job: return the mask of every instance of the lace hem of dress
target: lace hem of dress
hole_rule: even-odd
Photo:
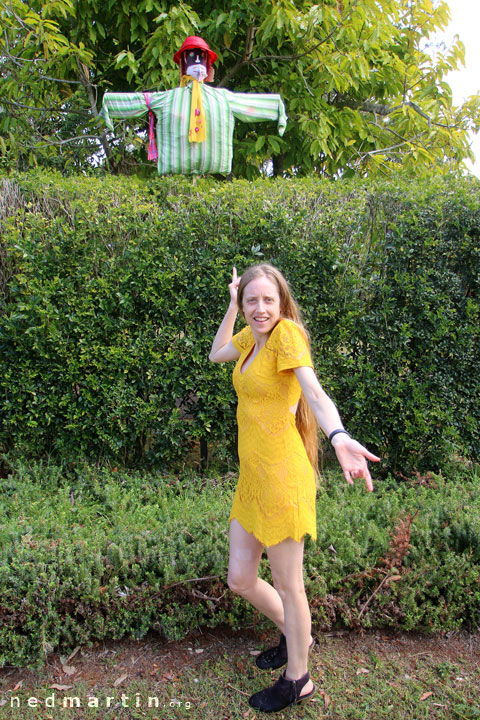
[[[231,514],[229,518],[229,523],[235,519],[242,527],[247,532],[251,534],[265,547],[270,547],[278,544],[287,539],[292,539],[296,542],[300,542],[308,534],[314,542],[317,538],[316,526],[309,528],[305,528],[302,532],[300,529],[294,530],[287,530],[284,523],[279,524],[278,528],[275,526],[271,526],[268,533],[264,533],[260,532],[254,527],[254,523],[250,522]]]

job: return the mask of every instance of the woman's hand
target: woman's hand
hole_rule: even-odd
[[[377,462],[381,459],[374,455],[354,439],[343,433],[340,433],[333,438],[332,443],[335,449],[336,455],[344,473],[345,478],[349,484],[353,484],[355,479],[364,478],[366,482],[366,487],[369,492],[373,491],[373,485],[371,476],[368,467],[367,460]]]
[[[237,298],[238,285],[240,280],[237,276],[236,268],[233,266],[232,278],[232,282],[228,284],[230,295],[230,304],[219,328],[215,336],[209,356],[209,359],[213,362],[226,362],[236,360],[240,357],[240,353],[233,344],[232,339],[233,331],[238,311]]]
[[[232,276],[232,282],[228,286],[230,294],[231,305],[238,309],[237,299],[237,295],[238,287],[241,277],[237,278],[237,272],[235,267],[233,267]]]

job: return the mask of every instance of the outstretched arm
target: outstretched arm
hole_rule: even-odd
[[[283,136],[287,123],[287,118],[284,104],[280,95],[274,94],[240,93],[229,91],[224,91],[228,93],[229,107],[235,118],[245,122],[276,121],[279,135]]]
[[[147,105],[143,93],[107,93],[103,96],[102,108],[99,115],[104,119],[106,124],[109,129],[113,130],[113,123],[111,118],[124,118],[140,116],[147,112]]]
[[[141,92],[133,93],[114,93],[106,92],[103,98],[102,107],[100,114],[109,129],[113,130],[113,123],[111,118],[125,118],[138,117],[147,113],[148,109],[145,94]],[[166,95],[169,91],[159,91],[150,94],[150,108],[158,113]]]
[[[312,410],[319,425],[328,437],[333,430],[343,429],[343,425],[337,409],[330,397],[324,391],[311,367],[301,367],[294,370],[297,378],[307,401]],[[366,460],[377,462],[381,459],[374,455],[346,433],[338,433],[331,439],[339,462],[344,473],[345,478],[349,484],[353,484],[354,479],[364,478],[366,482],[367,491],[373,491],[373,484]]]
[[[233,330],[238,310],[237,301],[237,291],[240,278],[237,278],[236,268],[234,266],[232,276],[232,281],[229,285],[230,299],[230,304],[214,339],[209,357],[212,362],[224,362],[236,360],[240,357],[240,353],[234,346],[232,342]]]

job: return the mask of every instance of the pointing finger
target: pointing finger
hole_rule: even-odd
[[[373,492],[373,484],[372,479],[368,470],[367,471],[365,474],[365,478],[367,491],[372,492]]]

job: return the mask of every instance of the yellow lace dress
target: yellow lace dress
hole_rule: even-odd
[[[238,447],[240,462],[240,473],[229,520],[236,519],[247,532],[252,533],[265,546],[274,545],[287,538],[292,538],[298,542],[307,533],[316,539],[315,497],[316,493],[315,475],[295,423],[295,416],[291,410],[296,406],[301,394],[301,389],[293,369],[302,366],[313,367],[307,345],[301,331],[295,323],[286,319],[280,319],[263,347],[242,374],[241,369],[255,343],[250,327],[246,327],[231,340],[241,354],[233,372],[233,382],[238,398],[237,416],[238,426]]]

